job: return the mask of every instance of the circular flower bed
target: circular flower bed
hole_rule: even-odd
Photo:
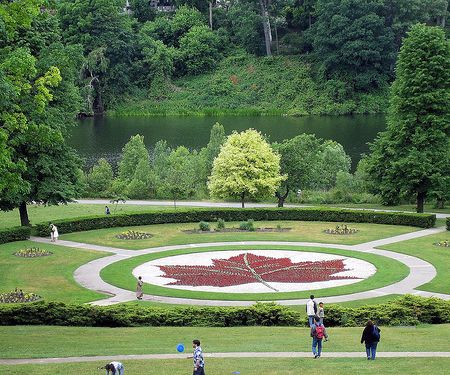
[[[21,290],[15,290],[10,292],[4,293],[0,293],[0,303],[20,303],[33,302],[38,300],[42,298],[41,297],[33,293],[26,293]]]
[[[116,238],[124,240],[140,240],[147,239],[152,237],[152,234],[130,230],[127,231],[116,235]]]
[[[328,234],[347,235],[356,233],[358,230],[354,228],[350,228],[345,224],[343,225],[338,225],[334,228],[330,228],[325,230],[324,232]]]
[[[439,241],[441,242],[434,243],[434,245],[442,247],[450,247],[450,242],[449,240],[445,240],[443,241]]]
[[[30,258],[48,256],[52,255],[53,253],[49,251],[44,249],[40,249],[39,247],[30,247],[32,248],[21,249],[14,253],[15,256]]]

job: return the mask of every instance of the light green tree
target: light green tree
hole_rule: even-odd
[[[109,197],[111,193],[111,187],[114,177],[112,168],[109,162],[106,159],[102,158],[98,160],[98,161],[87,174],[85,179],[86,187],[86,193],[91,197]]]
[[[243,208],[244,206],[245,198],[260,198],[273,196],[276,190],[285,178],[280,173],[280,156],[272,150],[269,144],[265,141],[260,133],[252,129],[240,133],[235,132],[228,137],[219,154],[214,161],[212,173],[209,179],[208,187],[212,196],[219,198],[240,198]]]
[[[144,136],[139,135],[132,136],[122,150],[122,154],[120,162],[119,161],[118,179],[125,182],[129,183],[133,178],[138,166],[142,159],[149,161],[149,156],[148,151],[144,143]]]
[[[442,29],[418,24],[413,27],[404,40],[400,51],[396,69],[397,76],[392,88],[387,129],[379,135],[371,147],[372,152],[368,160],[368,170],[373,179],[376,191],[381,195],[384,204],[397,204],[400,198],[409,198],[415,196],[417,203],[417,212],[423,212],[425,199],[429,193],[442,191],[442,188],[450,186],[450,153],[450,46]]]

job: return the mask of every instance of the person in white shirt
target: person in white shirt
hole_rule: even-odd
[[[307,302],[306,307],[306,313],[308,317],[309,325],[311,328],[314,324],[314,318],[317,314],[317,305],[315,301],[314,300],[314,295],[310,295],[310,300]]]
[[[106,369],[106,375],[110,375],[110,371],[112,375],[124,375],[124,367],[122,363],[115,361],[114,361],[107,364],[103,367],[100,368]]]
[[[53,224],[50,225],[51,235],[51,242],[56,242],[59,236],[57,226]]]

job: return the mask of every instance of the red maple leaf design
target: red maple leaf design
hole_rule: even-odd
[[[342,276],[333,276],[334,274],[349,270],[346,269],[342,259],[321,261],[309,261],[294,263],[288,258],[276,258],[257,255],[250,253],[244,253],[225,259],[213,259],[213,265],[207,266],[190,266],[186,265],[164,266],[157,266],[166,274],[162,276],[178,280],[167,285],[204,286],[216,286],[221,287],[245,284],[259,282],[271,289],[277,291],[269,282],[300,283],[348,279],[356,279],[356,277]]]

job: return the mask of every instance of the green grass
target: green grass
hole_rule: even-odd
[[[31,326],[0,326],[0,348],[1,358],[29,358],[137,354],[175,353],[175,348],[178,343],[184,343],[187,348],[194,338],[200,339],[205,352],[232,352],[309,351],[311,341],[308,328],[294,327],[231,327],[227,328],[201,327],[134,327],[130,328]],[[381,339],[379,351],[450,351],[448,337],[450,333],[450,324],[440,325],[421,325],[413,327],[381,327]],[[364,349],[360,343],[362,327],[337,327],[328,329],[329,341],[324,344],[326,351],[338,352],[343,351],[358,352]]]
[[[6,292],[17,288],[22,289],[26,292],[32,292],[38,294],[46,300],[50,300],[61,301],[71,303],[82,303],[104,298],[104,295],[83,288],[76,283],[73,278],[73,272],[81,265],[104,255],[102,253],[86,250],[82,250],[46,244],[40,244],[29,241],[21,241],[0,245],[0,292]],[[52,252],[53,255],[44,257],[34,258],[26,258],[18,257],[13,255],[17,250],[31,246],[43,248]]]
[[[88,204],[70,203],[66,205],[51,206],[37,205],[27,205],[30,222],[34,225],[44,222],[94,215],[100,215],[104,214],[104,205],[96,204]],[[139,212],[166,209],[172,209],[172,206],[147,206],[130,205],[124,204],[126,205],[120,205],[117,209],[112,205],[108,205],[111,209],[112,214],[118,213]],[[20,225],[20,217],[17,209],[10,211],[0,211],[0,228],[7,228]]]
[[[314,78],[311,65],[296,56],[279,56],[268,58],[242,55],[237,57],[231,57],[219,62],[215,71],[196,76],[183,77],[174,81],[163,99],[153,99],[143,92],[140,97],[133,97],[116,105],[113,111],[108,111],[108,115],[117,116],[139,115],[143,116],[162,115],[197,115],[201,116],[222,115],[309,115],[364,113],[378,113],[385,112],[387,99],[386,90],[364,94],[355,95],[350,99],[338,102],[333,99]]]
[[[251,241],[255,240],[292,241],[298,241],[328,243],[352,245],[411,232],[419,229],[414,227],[361,223],[348,223],[350,227],[358,229],[357,233],[350,235],[332,235],[322,232],[328,228],[333,228],[338,224],[330,222],[269,221],[264,222],[254,222],[257,227],[267,227],[276,228],[278,224],[285,228],[293,228],[287,232],[246,232],[202,233],[186,234],[182,230],[198,229],[198,223],[176,224],[167,224],[103,229],[81,232],[71,233],[61,236],[61,239],[134,250],[159,246],[174,245],[190,243],[202,243],[224,241]],[[115,236],[129,229],[150,233],[154,236],[145,240],[120,240]],[[227,222],[226,228],[236,227],[240,224]],[[211,223],[211,228],[215,227],[216,223]]]
[[[361,358],[326,358],[326,354],[318,361],[308,358],[295,359],[291,358],[273,358],[243,359],[239,358],[225,359],[206,359],[205,372],[209,375],[230,374],[238,370],[242,375],[296,375],[300,374],[317,375],[345,375],[352,374],[377,375],[406,374],[410,375],[435,374],[443,373],[442,370],[450,367],[450,358],[379,358],[375,361],[367,361],[361,352]],[[2,373],[10,375],[49,375],[62,374],[69,375],[92,374],[101,374],[105,373],[96,370],[98,366],[104,366],[106,361],[76,363],[0,366]],[[184,359],[177,360],[145,360],[123,361],[125,368],[125,374],[133,374],[137,375],[150,374],[175,375],[192,373],[192,360]]]
[[[421,286],[419,289],[421,290],[440,293],[450,294],[450,280],[449,276],[450,262],[450,252],[449,248],[435,246],[434,243],[444,240],[450,240],[450,232],[447,231],[442,233],[402,242],[384,246],[380,248],[418,257],[433,264],[437,271],[437,275],[431,282]]]
[[[401,211],[412,212],[416,213],[416,205],[410,204],[404,204],[393,206],[386,206],[379,204],[372,204],[366,203],[362,204],[350,203],[341,203],[343,204],[335,203],[337,204],[319,205],[321,207],[337,207],[356,208],[375,209],[384,210]],[[429,212],[446,214],[450,214],[450,206],[446,207],[442,209],[435,208],[433,204],[424,204],[424,211],[425,213]]]
[[[376,266],[377,271],[374,275],[367,279],[350,285],[320,289],[320,296],[340,295],[369,290],[391,284],[404,278],[408,273],[408,268],[401,263],[391,259],[371,254],[335,249],[308,248],[284,246],[251,246],[250,249],[282,249],[311,252],[321,252],[354,257],[368,261]],[[226,246],[228,247],[200,248],[168,251],[144,255],[117,262],[101,270],[101,276],[105,281],[122,288],[130,290],[135,290],[136,280],[132,274],[132,269],[145,262],[164,257],[182,254],[197,253],[208,251],[214,251],[240,249],[247,250],[250,246]],[[229,300],[266,300],[308,298],[311,291],[264,293],[228,293],[204,292],[167,288],[150,284],[144,284],[144,292],[150,294],[176,297]]]

